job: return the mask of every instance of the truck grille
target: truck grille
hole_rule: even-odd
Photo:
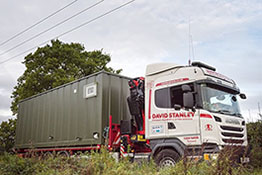
[[[222,138],[222,140],[224,143],[235,144],[240,144],[244,143],[244,139],[240,139],[244,137],[244,132],[243,134],[244,128],[239,127],[225,126],[221,126],[219,127],[223,130],[222,131],[221,133],[224,138]]]
[[[220,125],[221,129],[231,131],[236,131],[241,132],[245,129],[237,127],[225,126],[221,126]]]
[[[244,134],[234,133],[222,132],[222,135],[226,137],[234,137],[241,138],[245,135]]]
[[[222,138],[223,142],[227,143],[236,144],[241,144],[245,141],[243,140],[229,139],[223,139]]]

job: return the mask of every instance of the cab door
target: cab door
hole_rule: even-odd
[[[167,96],[168,98],[168,90],[167,86],[158,87],[154,86],[153,88],[149,90],[149,95],[148,108],[150,112],[150,114],[148,116],[148,128],[147,133],[148,137],[153,138],[159,138],[163,139],[163,138],[167,137],[167,131],[166,120],[168,115],[167,112],[167,106],[169,103]]]
[[[170,108],[167,109],[168,116],[169,116],[168,120],[166,124],[167,125],[167,129],[168,137],[173,138],[178,138],[183,142],[186,144],[200,144],[200,140],[199,115],[199,111],[197,110],[189,109],[185,109],[183,105],[184,104],[183,100],[183,96],[184,92],[182,90],[182,85],[175,85],[177,86],[173,86],[169,87],[170,101]],[[191,88],[192,92],[194,89],[193,84],[188,84]]]

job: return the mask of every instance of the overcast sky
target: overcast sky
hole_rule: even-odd
[[[95,21],[73,32],[58,38],[64,42],[77,42],[83,44],[87,51],[102,49],[112,57],[111,66],[116,69],[123,68],[122,74],[131,77],[144,76],[146,65],[158,62],[170,62],[184,65],[188,63],[189,51],[189,20],[194,47],[194,59],[202,61],[216,67],[217,71],[235,80],[242,92],[246,93],[248,99],[240,102],[243,116],[250,121],[250,114],[255,121],[258,116],[258,103],[262,104],[262,0],[256,0],[163,0],[137,0],[129,5],[113,13]],[[128,1],[129,0],[106,0],[95,7],[50,31],[5,54],[1,54],[20,43],[69,17],[91,5],[100,2],[97,0],[78,0],[74,4],[13,40],[0,47],[0,62],[27,50],[59,35]],[[0,8],[0,43],[1,43],[64,6],[75,0],[10,0],[6,1],[2,0]],[[0,121],[6,120],[12,116],[10,109],[11,99],[10,97],[18,77],[22,75],[25,69],[22,63],[24,56],[31,52],[28,52],[0,65]]]

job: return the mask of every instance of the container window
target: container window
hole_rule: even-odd
[[[97,95],[97,83],[94,83],[86,85],[84,87],[84,98],[89,98],[93,97]]]

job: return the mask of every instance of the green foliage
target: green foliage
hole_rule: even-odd
[[[10,119],[7,121],[3,121],[0,126],[0,153],[5,152],[3,151],[10,152],[14,145],[15,139],[16,120],[17,119]]]
[[[251,149],[250,160],[251,158],[250,163],[251,165],[256,168],[262,168],[262,132],[262,121],[258,121],[254,123],[249,123],[247,124],[247,128],[248,142]]]
[[[253,171],[241,165],[232,166],[231,162],[227,157],[227,153],[213,161],[204,161],[196,162],[185,159],[179,162],[176,166],[163,168],[157,167],[153,161],[149,162],[144,161],[131,163],[128,159],[121,159],[118,163],[106,149],[102,149],[100,153],[96,152],[88,153],[68,158],[60,157],[50,158],[46,160],[41,160],[37,157],[27,158],[20,158],[14,155],[5,154],[0,157],[0,174],[7,175],[15,174],[38,175],[44,175],[48,174],[53,175],[106,175],[146,175],[144,174],[153,175],[167,175],[171,174],[184,175],[212,175],[216,174],[223,175],[236,175],[257,174],[261,174],[262,170],[257,169]]]
[[[114,175],[131,175],[135,174],[138,175],[153,174],[157,174],[157,168],[153,161],[149,163],[147,162],[136,163],[138,162],[131,163],[128,159],[125,158],[118,162],[114,159],[106,149],[102,149],[100,153],[92,152],[89,161],[88,167],[90,174],[101,174],[105,175],[109,174]]]
[[[248,123],[247,126],[248,142],[250,145],[255,146],[262,147],[262,121],[258,121],[254,123]]]
[[[201,175],[244,175],[249,174],[252,172],[248,167],[241,164],[238,164],[232,159],[235,154],[234,150],[232,150],[232,147],[225,147],[220,153],[216,160],[202,161],[197,161],[189,160],[185,158],[181,161],[174,167],[166,168],[161,169],[160,174],[168,174],[189,175],[196,175],[194,174]]]
[[[78,43],[73,43],[67,44],[62,42],[58,40],[53,40],[50,45],[45,46],[36,50],[35,53],[31,53],[25,57],[23,64],[25,64],[26,69],[22,76],[19,77],[17,85],[15,86],[11,97],[13,98],[11,109],[14,115],[15,113],[16,115],[18,108],[17,106],[19,101],[26,98],[61,85],[102,70],[115,73],[120,73],[122,69],[118,70],[114,70],[113,68],[107,66],[111,59],[109,55],[102,53],[102,50],[97,50],[90,52],[85,51],[85,47]]]
[[[0,158],[0,174],[5,175],[14,175],[16,174],[25,175],[33,174],[37,171],[35,170],[39,171],[43,170],[43,165],[42,163],[37,161],[37,160],[26,158],[20,158],[14,155],[10,155],[6,153],[2,156]]]

